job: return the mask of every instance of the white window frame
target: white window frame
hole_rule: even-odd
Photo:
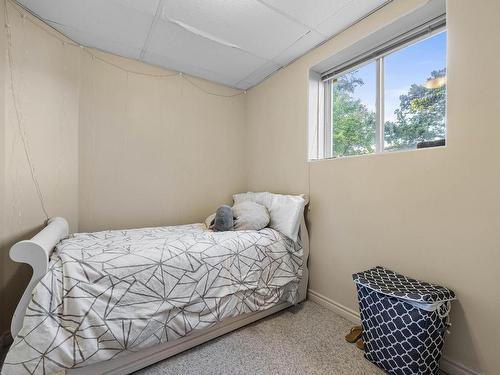
[[[310,147],[309,160],[333,158],[332,134],[333,126],[331,117],[332,113],[331,86],[335,79],[372,62],[376,62],[376,116],[375,153],[383,153],[385,144],[385,112],[385,96],[384,83],[385,79],[384,60],[385,56],[438,34],[446,30],[446,16],[442,15],[383,44],[319,75],[316,100],[313,104],[317,111],[317,119],[315,132],[317,145],[312,152]]]

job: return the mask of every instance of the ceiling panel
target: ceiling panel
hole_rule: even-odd
[[[160,0],[139,0],[141,1],[133,0],[105,0],[118,5],[154,16],[158,7]],[[103,3],[103,0],[99,1]]]
[[[250,86],[253,86],[260,82],[274,72],[278,70],[281,66],[275,63],[271,62],[266,62],[257,69],[251,73],[243,79],[237,82],[233,83],[236,87],[245,89]]]
[[[266,60],[235,48],[230,47],[213,41],[186,30],[176,24],[166,21],[158,20],[153,31],[147,48],[147,52],[159,56],[176,61],[180,64],[186,64],[186,66],[193,66],[213,72],[233,82],[236,82],[250,74],[262,65],[266,63]],[[188,69],[183,69],[184,72],[189,73]]]
[[[190,74],[230,86],[246,89],[257,84],[275,71],[288,64],[309,50],[377,8],[388,0],[139,0],[19,0],[20,3],[53,27],[80,44]]]
[[[324,20],[321,24],[317,25],[317,30],[323,34],[331,36],[335,35],[342,31],[363,17],[376,9],[385,3],[389,2],[391,0],[350,0],[345,6]]]
[[[161,16],[165,20],[175,20],[194,27],[216,38],[239,47],[260,57],[270,59],[279,51],[283,50],[308,31],[306,27],[294,22],[264,5],[256,0],[169,0],[164,2]]]
[[[194,65],[188,64],[184,61],[175,60],[177,59],[160,55],[151,52],[145,52],[142,60],[147,63],[159,66],[166,67],[174,71],[184,72],[185,73],[197,77],[201,77],[207,80],[234,87],[234,77],[230,77]]]
[[[327,18],[341,9],[349,0],[311,0],[307,1],[301,0],[262,0],[262,2],[290,16],[313,29]]]
[[[285,50],[280,53],[271,60],[283,66],[287,65],[298,57],[301,56],[315,46],[319,44],[326,39],[323,35],[315,31],[310,31]]]
[[[78,30],[73,29],[73,28],[52,23],[51,21],[47,23],[52,26],[69,38],[74,41],[77,41],[80,45],[89,46],[105,51],[111,52],[117,55],[135,59],[139,58],[141,52],[141,48],[140,44],[133,45],[132,43],[124,42],[119,42],[108,38],[104,38],[99,35]]]
[[[154,16],[159,0],[148,0],[137,2],[129,0],[88,0],[84,1],[78,0],[46,0],[42,1],[28,0],[20,0],[20,3],[42,18],[53,21],[48,23],[52,26],[80,44],[104,49],[116,54],[121,54],[128,51],[134,51],[133,55],[123,54],[127,57],[138,58],[136,52],[142,48]],[[131,3],[140,3],[131,7]]]

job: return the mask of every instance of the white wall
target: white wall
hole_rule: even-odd
[[[423,4],[424,0],[399,0],[392,3],[298,60],[248,92],[246,104],[249,189],[293,193],[311,192],[311,210],[309,214],[311,240],[310,289],[351,309],[358,309],[352,274],[376,265],[382,265],[414,277],[439,283],[454,288],[460,300],[454,304],[452,315],[452,334],[446,338],[445,354],[451,359],[489,374],[499,373],[500,363],[497,348],[500,338],[500,328],[494,323],[500,314],[500,294],[497,289],[500,281],[500,202],[498,195],[500,180],[500,129],[497,111],[499,76],[496,72],[500,57],[498,23],[500,2],[493,0],[474,2],[459,0],[448,2],[448,146],[442,148],[318,161],[307,164],[308,74],[310,68],[340,50]]]
[[[5,109],[5,81],[6,63],[5,54],[0,61],[0,145],[2,146],[2,150],[0,150],[0,270],[2,271],[0,275],[0,291],[3,297],[3,290],[5,283],[4,269],[3,264],[6,262],[5,257],[6,233],[4,225],[5,221],[5,216],[3,212],[5,205],[5,188],[5,152],[3,151],[5,143],[5,120],[6,116]],[[8,318],[2,314],[0,318],[0,335],[4,334],[4,326],[6,326],[9,318]],[[0,50],[5,52],[6,46],[6,33],[2,32],[0,35]],[[0,25],[5,24],[4,13],[4,4],[0,4]]]
[[[9,23],[11,27],[14,89],[21,117],[21,124],[32,158],[36,176],[43,194],[48,214],[64,216],[70,221],[72,230],[78,229],[78,96],[80,80],[80,50],[65,48],[58,39],[51,38],[43,31],[26,20],[22,20],[18,12],[9,4]],[[3,65],[7,59],[6,45],[2,44],[2,65],[0,87],[2,91],[2,117],[0,124],[0,155],[2,177],[0,181],[1,197],[0,215],[3,221],[3,235],[0,239],[0,298],[2,302],[2,310],[0,320],[0,335],[9,329],[11,316],[31,273],[30,269],[26,266],[13,263],[8,256],[9,247],[15,242],[29,237],[43,226],[45,218],[34,188],[19,128],[11,88],[11,70]],[[4,16],[4,2],[0,2],[0,13]],[[6,33],[2,30],[2,41],[6,41]]]
[[[179,76],[158,78],[126,73],[84,54],[82,60],[82,88],[80,98],[80,231],[116,228],[201,222],[222,203],[230,203],[233,192],[245,190],[244,127],[244,99],[242,95],[230,98],[208,95]],[[161,74],[174,73],[106,54],[104,58],[130,70]],[[232,95],[235,91],[206,81],[189,78],[206,90],[225,95]]]

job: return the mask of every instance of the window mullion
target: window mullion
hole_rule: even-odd
[[[383,152],[384,148],[384,57],[381,57],[376,60],[376,101],[376,132],[375,137],[376,153]]]
[[[379,89],[380,101],[380,110],[379,108],[380,116],[380,138],[381,142],[380,149],[382,153],[384,151],[385,141],[385,66],[385,62],[384,57],[380,57],[380,85]]]
[[[333,81],[325,82],[324,89],[324,107],[323,109],[324,113],[323,144],[323,152],[324,158],[328,158],[332,157],[333,152],[332,127],[333,127],[332,120],[332,91]]]

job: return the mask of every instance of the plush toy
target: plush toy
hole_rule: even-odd
[[[226,231],[233,230],[234,222],[235,220],[231,206],[223,205],[217,209],[214,220],[213,224],[214,225],[210,227],[215,231]]]

